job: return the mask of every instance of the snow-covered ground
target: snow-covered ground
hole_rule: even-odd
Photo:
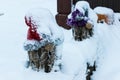
[[[120,43],[119,45],[120,38],[119,33],[120,35],[120,22],[118,22],[118,18],[119,19],[117,12],[115,15],[116,20],[114,25],[109,25],[109,26],[105,24],[98,24],[98,28],[101,30],[103,30],[99,32],[100,41],[103,47],[103,49],[101,53],[103,54],[101,55],[99,55],[98,63],[97,67],[97,71],[94,73],[93,78],[93,79],[97,80],[95,79],[100,80],[118,80],[120,79],[119,75],[120,77],[120,68],[119,70],[120,66],[119,60],[120,54],[119,55],[120,51]],[[116,23],[117,21],[117,25]],[[119,15],[120,17],[120,14]]]
[[[72,36],[72,32],[73,31],[69,30],[62,29],[64,33],[65,39],[63,46],[62,56],[63,62],[63,68],[61,72],[53,72],[49,73],[39,72],[32,71],[29,67],[27,70],[24,65],[28,55],[26,51],[24,51],[23,46],[24,41],[26,38],[27,29],[26,25],[24,21],[24,17],[26,13],[29,9],[39,7],[48,8],[52,13],[54,16],[57,12],[57,4],[56,6],[57,0],[50,0],[52,1],[46,0],[19,0],[21,1],[15,0],[10,0],[12,1],[4,0],[0,0],[0,13],[4,13],[4,15],[0,16],[0,67],[0,80],[51,80],[71,80],[75,79],[80,78],[79,80],[84,80],[85,76],[86,66],[86,62],[90,62],[92,63],[96,58],[97,62],[97,70],[92,77],[93,79],[94,80],[120,80],[120,65],[119,60],[120,54],[120,45],[119,40],[120,42],[120,35],[119,37],[120,31],[120,21],[117,19],[120,19],[120,13],[115,14],[115,21],[114,25],[100,24],[98,24],[96,29],[95,34],[92,38],[88,39],[85,40],[81,42],[77,42],[73,40]],[[95,54],[96,56],[93,55]]]

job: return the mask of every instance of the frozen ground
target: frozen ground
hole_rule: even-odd
[[[10,0],[12,1],[4,0],[0,0],[0,13],[4,13],[4,15],[0,16],[0,49],[0,80],[41,80],[69,80],[73,80],[73,79],[75,75],[77,76],[82,75],[83,78],[80,78],[80,80],[83,80],[85,74],[81,74],[85,72],[85,62],[89,61],[90,62],[94,62],[91,60],[97,59],[97,70],[94,74],[92,78],[94,79],[92,80],[120,80],[120,65],[119,61],[120,53],[120,26],[120,22],[118,21],[118,17],[120,20],[120,14],[116,14],[116,21],[114,25],[109,26],[105,24],[98,24],[96,31],[97,32],[94,37],[81,42],[75,42],[72,37],[71,32],[71,30],[68,31],[63,29],[65,37],[65,41],[63,45],[63,64],[64,64],[63,68],[61,72],[53,72],[49,73],[39,72],[35,72],[30,69],[25,69],[24,64],[27,58],[27,53],[23,48],[23,43],[26,37],[26,34],[27,28],[24,22],[24,17],[26,12],[30,9],[36,7],[42,7],[50,9],[50,10],[54,16],[57,12],[56,7],[56,0],[50,0],[52,1],[46,0],[19,0],[21,1],[15,0]],[[95,53],[97,53],[95,57],[94,56]]]

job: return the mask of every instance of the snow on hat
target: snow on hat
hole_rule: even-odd
[[[107,17],[108,22],[106,23],[111,24],[113,24],[114,20],[114,11],[110,8],[99,6],[95,8],[94,7],[94,11],[98,14],[106,15]]]
[[[25,17],[25,21],[27,25],[28,25],[31,30],[28,32],[30,32],[34,31],[36,36],[36,38],[34,39],[39,40],[41,39],[38,37],[38,33],[40,37],[41,32],[42,33],[47,34],[47,35],[51,34],[50,29],[49,31],[49,26],[52,26],[49,24],[54,23],[52,21],[54,17],[53,16],[51,13],[48,9],[40,8],[34,8],[30,9],[26,14]],[[28,35],[28,39],[31,40],[31,37],[30,39]],[[29,36],[29,33],[28,34]]]
[[[86,1],[78,1],[75,6],[75,9],[77,9],[82,12],[83,12],[84,15],[86,10],[87,11],[90,7],[88,2]]]
[[[39,41],[43,39],[40,38],[40,36],[37,31],[37,26],[33,20],[32,21],[32,17],[26,17],[25,15],[25,22],[29,28],[28,30],[27,39],[30,40],[35,40]]]

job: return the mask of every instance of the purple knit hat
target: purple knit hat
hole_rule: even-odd
[[[82,13],[77,9],[71,13],[71,18],[68,18],[67,21],[67,25],[71,26],[72,27],[76,27],[74,26],[78,27],[82,27],[85,26],[87,22],[89,19],[88,17],[85,17],[83,13]]]

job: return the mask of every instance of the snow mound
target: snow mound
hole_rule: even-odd
[[[97,7],[95,9],[94,7],[94,11],[97,13],[104,14],[113,14],[113,10],[109,8],[105,7]]]

